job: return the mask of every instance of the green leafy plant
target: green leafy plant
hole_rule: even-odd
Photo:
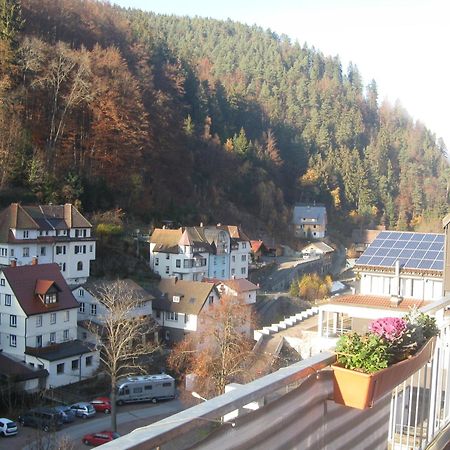
[[[403,319],[393,318],[383,318],[373,321],[369,326],[369,332],[362,335],[354,332],[348,333],[340,337],[336,346],[337,362],[345,368],[370,374],[403,360],[413,355],[432,337],[438,335],[439,331],[435,319],[413,308]]]

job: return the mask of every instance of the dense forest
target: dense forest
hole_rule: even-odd
[[[125,10],[105,2],[87,0],[0,0],[0,201],[78,202],[85,211],[99,211],[119,207],[143,221],[171,219],[186,223],[219,221],[249,224],[272,231],[288,224],[293,203],[301,201],[317,201],[327,204],[331,217],[341,221],[360,220],[399,229],[423,228],[447,213],[450,175],[444,143],[420,123],[414,121],[400,105],[378,104],[376,81],[365,86],[355,64],[344,70],[338,58],[323,55],[320,51],[291,42],[288,37],[230,21],[157,15],[136,10]]]

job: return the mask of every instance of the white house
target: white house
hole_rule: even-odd
[[[98,354],[95,349],[77,340],[77,317],[78,305],[60,271],[57,263],[50,264],[36,264],[17,267],[13,266],[1,269],[0,274],[0,343],[3,353],[23,361],[31,367],[47,370],[48,376],[45,384],[47,388],[69,384],[93,375],[99,364]]]
[[[312,238],[316,239],[325,237],[327,230],[327,215],[325,206],[317,204],[299,204],[294,207],[293,214],[293,223],[295,236],[303,238]]]
[[[84,341],[97,342],[99,336],[95,336],[89,331],[88,322],[93,322],[99,325],[103,325],[103,320],[109,311],[101,301],[102,293],[102,289],[109,284],[114,283],[114,281],[98,279],[100,280],[90,281],[82,285],[72,288],[72,293],[78,303],[78,338]],[[120,282],[124,284],[124,288],[132,292],[136,299],[139,299],[138,306],[129,311],[130,317],[147,317],[152,318],[152,304],[153,296],[131,279],[125,279]]]
[[[37,259],[42,263],[57,263],[64,277],[69,284],[76,284],[86,282],[90,272],[90,262],[95,260],[95,240],[91,235],[92,226],[72,204],[56,205],[23,206],[17,203],[13,203],[0,213],[0,265],[8,266],[12,260],[16,261],[18,266],[30,264]]]
[[[256,295],[259,288],[258,286],[246,279],[230,279],[232,280],[217,281],[217,287],[220,295],[230,295],[239,298],[242,302],[246,304],[251,305],[256,303]]]
[[[170,229],[155,229],[150,239],[150,268],[162,278],[177,277],[181,280],[200,281],[204,278],[226,279],[233,278],[247,278],[250,250],[250,241],[237,226],[215,226],[185,227],[174,230]]]
[[[444,244],[444,234],[390,231],[382,231],[356,262],[354,269],[360,276],[360,294],[367,295],[392,295],[404,298],[412,298],[422,300],[436,300],[443,296]]]
[[[153,310],[154,318],[161,327],[164,339],[168,341],[177,341],[182,340],[185,335],[189,333],[198,331],[202,323],[201,313],[220,299],[214,282],[203,282],[180,280],[176,278],[163,279],[158,283],[157,292],[153,301]]]

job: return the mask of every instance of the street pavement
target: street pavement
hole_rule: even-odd
[[[78,418],[71,424],[65,424],[61,430],[56,433],[47,433],[28,427],[19,426],[19,431],[16,436],[5,438],[0,438],[0,449],[17,450],[21,449],[26,450],[35,450],[38,443],[40,448],[44,448],[47,450],[51,450],[55,447],[51,443],[60,442],[65,438],[69,444],[70,442],[75,450],[89,448],[82,443],[82,439],[84,435],[111,429],[111,416],[98,412],[94,418],[85,420]],[[175,399],[154,404],[145,403],[128,405],[118,408],[117,422],[119,434],[124,435],[136,428],[155,422],[180,411],[185,408],[179,400]]]

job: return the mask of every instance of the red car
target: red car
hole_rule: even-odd
[[[85,435],[82,440],[82,442],[86,445],[100,446],[101,445],[111,441],[121,436],[117,433],[112,431],[101,431],[101,432],[90,434]]]
[[[111,403],[109,398],[107,397],[100,397],[90,401],[90,402],[94,408],[97,412],[103,412],[108,415],[111,411]]]

